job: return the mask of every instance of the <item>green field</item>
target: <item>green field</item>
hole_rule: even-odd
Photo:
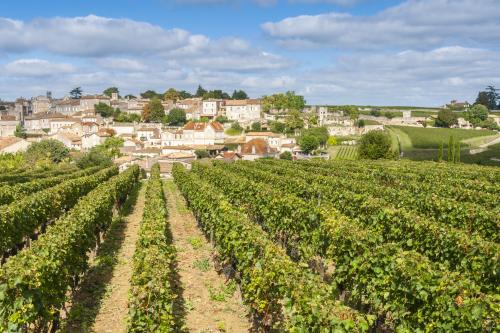
[[[441,142],[446,148],[447,146],[451,135],[457,140],[461,141],[482,136],[489,136],[497,134],[495,131],[487,130],[477,130],[442,128],[427,128],[403,126],[391,126],[390,128],[395,130],[399,134],[404,133],[410,139],[412,148],[429,149],[438,148]],[[466,142],[462,142],[464,146],[469,146]]]
[[[340,146],[336,146],[329,148],[329,153],[332,159],[337,160],[354,160],[358,158],[357,151],[357,147],[355,146],[350,146],[338,145]]]
[[[461,162],[465,163],[469,163],[500,166],[500,162],[492,160],[490,158],[500,158],[500,144],[490,146],[486,151],[476,154],[470,154],[470,148],[476,148],[481,145],[500,137],[495,131],[483,130],[448,129],[440,128],[422,128],[398,126],[390,126],[388,129],[392,139],[393,144],[393,148],[403,152],[403,158],[419,161],[430,160],[437,160],[439,146],[442,141],[444,147],[443,154],[443,159],[447,160],[447,147],[449,138],[452,134],[456,140],[460,140],[462,148],[461,151]]]

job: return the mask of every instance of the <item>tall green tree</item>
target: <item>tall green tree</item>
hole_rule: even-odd
[[[455,150],[454,159],[454,163],[459,163],[460,161],[460,159],[461,149],[459,140],[457,140]]]
[[[304,126],[304,121],[302,117],[301,112],[298,110],[293,110],[288,113],[288,114],[285,120],[285,124],[287,131],[292,132],[296,130],[302,129]]]
[[[69,149],[61,142],[57,140],[51,139],[46,139],[41,141],[33,143],[29,146],[25,153],[25,158],[28,163],[33,164],[38,160],[47,159],[55,163],[59,163],[67,157],[69,156]]]
[[[439,147],[438,156],[438,162],[442,162],[443,158],[443,142],[441,142]]]
[[[70,94],[71,98],[76,99],[80,99],[82,96],[83,92],[81,87],[76,87],[71,90],[69,94]]]
[[[267,112],[271,110],[286,111],[296,110],[300,111],[304,108],[305,104],[305,100],[303,96],[297,95],[293,91],[289,91],[284,94],[282,93],[275,94],[268,96],[264,96],[262,100],[262,106],[264,111]]]
[[[113,93],[115,93],[119,94],[119,89],[116,87],[110,87],[106,89],[103,92],[103,94],[109,97],[111,97]]]
[[[299,142],[301,149],[304,153],[309,154],[315,150],[319,148],[319,144],[320,144],[318,139],[315,135],[307,134],[300,137]]]
[[[173,109],[169,111],[168,118],[168,123],[173,126],[181,126],[185,124],[186,122],[186,114],[184,110],[177,108],[173,108]]]
[[[248,96],[246,92],[242,90],[234,90],[232,95],[231,98],[235,100],[239,100],[248,99]]]
[[[454,137],[452,136],[449,137],[448,150],[448,154],[447,158],[450,163],[454,161]]]
[[[156,99],[161,99],[163,97],[162,95],[157,93],[156,91],[152,90],[148,90],[140,94],[142,98],[151,99],[158,98]]]
[[[485,91],[480,91],[476,99],[475,104],[480,104],[486,106],[484,107],[489,107],[490,101],[490,99],[487,92]]]
[[[448,109],[443,109],[438,112],[437,120],[436,118],[435,125],[438,127],[444,127],[448,128],[454,125],[458,124],[458,118],[456,114],[452,111]]]
[[[164,94],[163,99],[167,101],[168,100],[174,101],[175,102],[181,99],[182,99],[182,97],[180,93],[177,90],[173,88],[169,88]]]
[[[26,137],[27,139],[27,134],[25,129],[19,124],[15,126],[17,127],[16,128],[14,132],[14,136],[25,139]]]
[[[496,92],[498,91],[494,86],[490,85],[486,87],[486,91],[488,98],[488,106],[487,104],[488,109],[493,110],[496,108],[497,104],[497,100],[499,100],[500,99],[500,95]]]
[[[142,117],[145,122],[162,122],[165,116],[165,112],[162,103],[161,105],[161,100],[157,98],[153,98],[144,108],[143,110]]]
[[[201,85],[199,85],[196,92],[195,97],[202,97],[207,93],[207,89],[206,91]]]
[[[359,142],[358,153],[359,157],[363,159],[386,159],[393,158],[394,154],[391,150],[391,140],[390,136],[387,132],[380,130],[372,131],[367,133],[362,136]]]

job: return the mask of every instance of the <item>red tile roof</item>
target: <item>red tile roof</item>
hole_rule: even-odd
[[[241,149],[241,154],[247,154],[264,155],[268,154],[270,151],[270,149],[268,145],[265,140],[261,139],[252,139],[243,145]]]

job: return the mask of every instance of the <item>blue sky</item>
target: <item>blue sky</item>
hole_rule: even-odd
[[[65,95],[73,86],[82,86],[85,92],[94,93],[112,85],[118,86],[123,94],[136,94],[150,88],[161,92],[171,87],[193,91],[199,83],[209,89],[244,89],[254,97],[281,91],[293,90],[305,96],[308,102],[321,104],[440,105],[452,99],[473,100],[478,90],[489,84],[500,85],[500,18],[500,0],[418,0],[396,1],[353,0],[170,0],[44,1],[2,0],[0,4],[0,98],[5,99],[42,94],[50,89],[58,96]]]

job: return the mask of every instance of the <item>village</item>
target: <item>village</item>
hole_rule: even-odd
[[[254,160],[260,158],[277,158],[285,156],[295,159],[311,158],[311,151],[304,151],[299,144],[297,129],[317,127],[327,128],[329,137],[347,138],[341,141],[342,145],[356,145],[360,136],[373,130],[384,130],[386,126],[402,126],[425,127],[433,115],[405,110],[381,113],[377,108],[348,107],[332,108],[324,106],[306,106],[304,102],[298,111],[298,121],[303,123],[294,131],[275,130],[275,124],[282,125],[292,116],[287,109],[269,107],[263,99],[222,99],[197,97],[179,98],[172,100],[130,96],[122,97],[116,92],[94,95],[83,95],[76,98],[68,96],[60,99],[53,98],[51,91],[46,94],[28,99],[22,97],[11,103],[5,102],[0,103],[0,153],[15,153],[25,151],[31,143],[47,139],[56,139],[73,151],[85,152],[103,143],[109,138],[114,137],[122,139],[121,155],[114,160],[123,169],[137,163],[147,169],[158,161],[168,173],[174,162],[189,163],[198,158],[209,158],[227,160]],[[143,114],[153,100],[161,104],[160,111],[165,118],[173,109],[182,113],[182,122],[174,125],[163,122],[144,121]],[[119,110],[128,122],[119,121],[112,116],[98,112],[103,108],[110,110]],[[469,129],[474,128],[465,118],[458,118],[455,127]],[[451,107],[469,108],[470,104],[451,101]],[[320,151],[313,157],[331,158],[327,151]],[[293,94],[275,96],[298,97]]]

